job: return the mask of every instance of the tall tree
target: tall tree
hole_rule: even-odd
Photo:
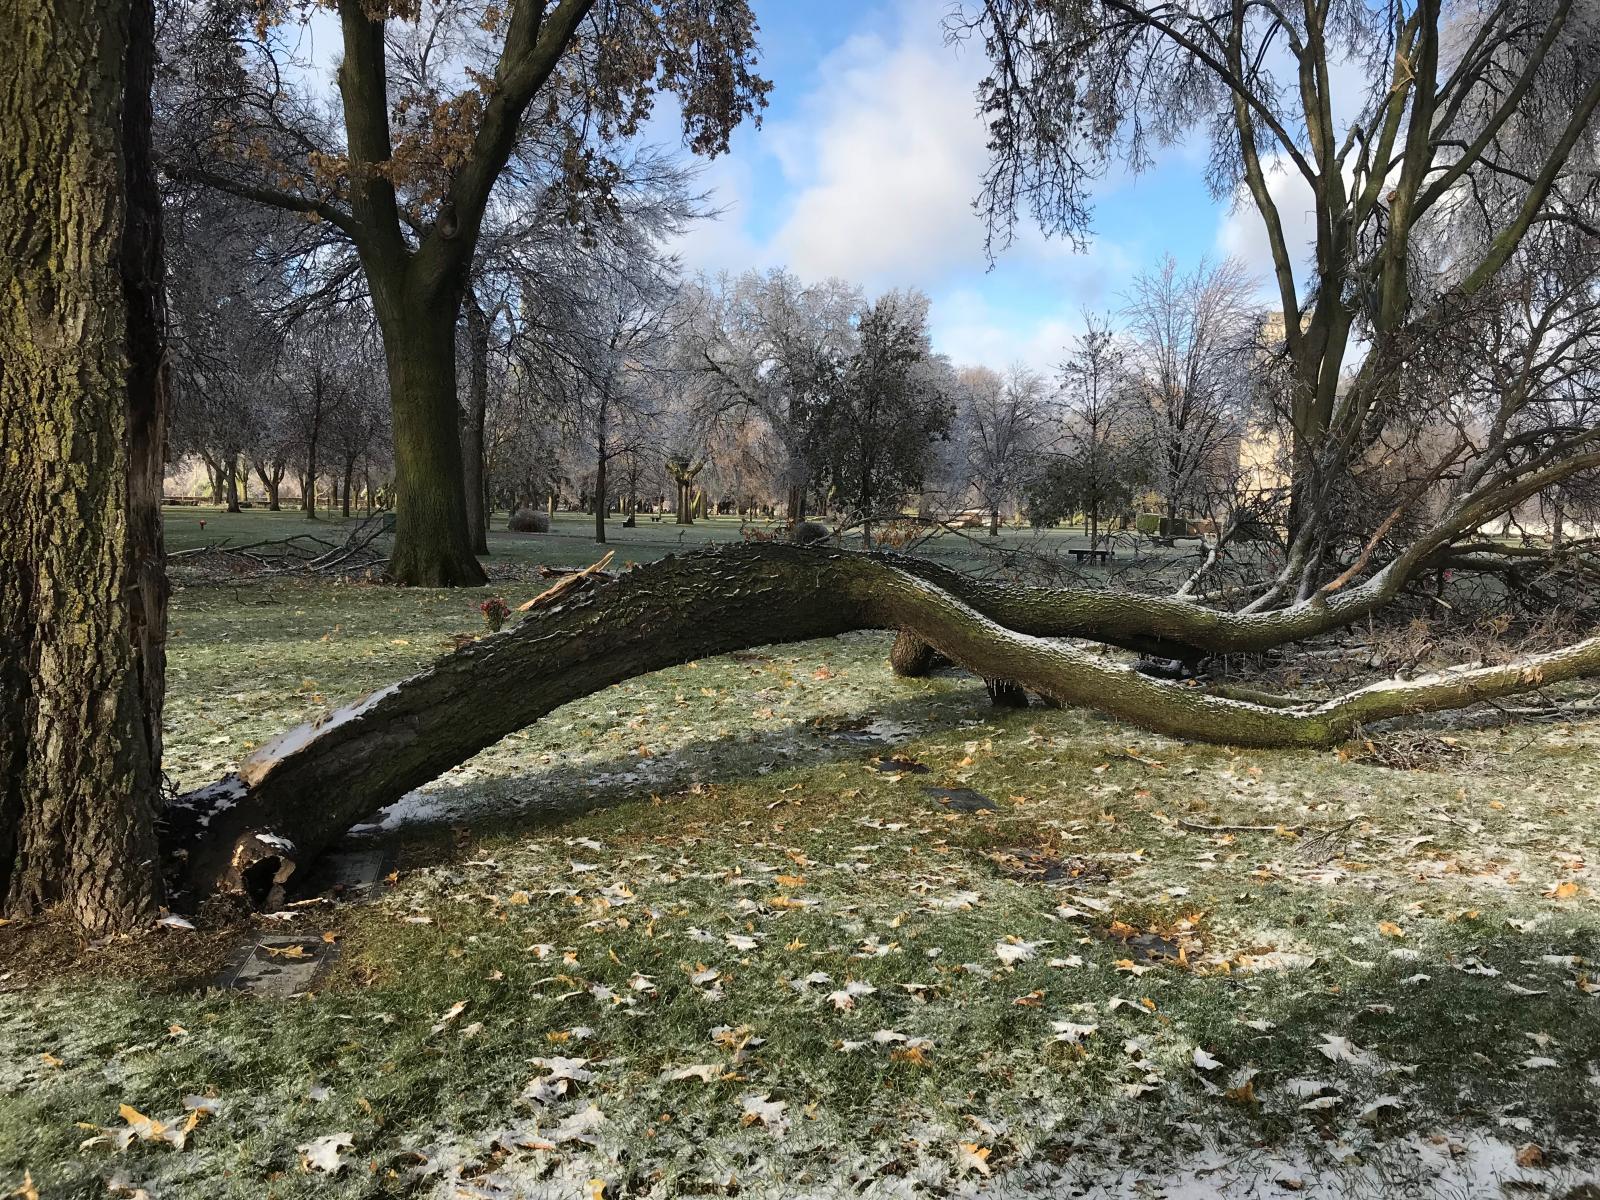
[[[921,293],[889,292],[862,310],[857,319],[857,346],[845,366],[843,382],[809,429],[814,448],[807,457],[822,464],[837,501],[862,524],[864,544],[870,549],[874,523],[895,518],[909,491],[920,490],[929,464],[933,442],[949,435],[953,381],[947,362],[932,355],[927,323],[928,301]]]
[[[0,899],[8,913],[30,913],[58,905],[91,932],[127,928],[153,915],[160,895],[154,823],[159,801],[166,586],[161,564],[160,499],[164,408],[162,276],[159,199],[150,157],[150,92],[154,61],[153,12],[148,0],[13,0],[0,9],[0,450]]]
[[[1078,336],[1060,370],[1061,425],[1043,470],[1029,483],[1028,516],[1035,525],[1047,525],[1080,512],[1084,517],[1091,550],[1099,547],[1102,519],[1111,512],[1129,507],[1137,487],[1148,483],[1150,475],[1134,418],[1136,406],[1130,403],[1122,351],[1104,319],[1087,316],[1085,332]]]
[[[1265,607],[1303,600],[1338,580],[1386,518],[1347,506],[1364,492],[1350,483],[1387,427],[1407,420],[1419,393],[1411,384],[1416,355],[1482,303],[1532,233],[1556,224],[1593,236],[1600,178],[1593,169],[1594,123],[1600,103],[1600,44],[1589,7],[1574,0],[1473,5],[1421,2],[1257,4],[1234,0],[974,0],[951,15],[950,33],[981,41],[993,67],[978,90],[993,153],[981,203],[998,246],[1008,241],[1022,217],[1074,239],[1088,233],[1091,184],[1119,157],[1137,170],[1151,163],[1153,146],[1210,132],[1212,189],[1255,210],[1266,238],[1280,318],[1283,395],[1291,442],[1290,546],[1282,570],[1254,603]],[[1470,484],[1447,464],[1433,464],[1452,480],[1452,511],[1441,536],[1523,501],[1522,480],[1545,492],[1561,476],[1588,469],[1598,437],[1594,429],[1556,433],[1516,470],[1514,486],[1491,468]],[[1285,209],[1290,205],[1314,214],[1311,253],[1295,242]],[[1477,461],[1504,463],[1519,450],[1505,441],[1477,446]]]
[[[1126,311],[1128,344],[1124,370],[1135,419],[1139,422],[1153,482],[1163,499],[1168,523],[1175,522],[1182,512],[1203,510],[1219,474],[1231,476],[1250,395],[1247,379],[1255,361],[1250,280],[1239,264],[1231,259],[1215,265],[1203,261],[1190,273],[1182,273],[1170,255],[1159,266],[1136,277]]]
[[[1015,365],[1002,374],[988,368],[966,368],[958,373],[957,415],[966,454],[966,476],[989,516],[989,535],[998,537],[1001,509],[1017,500],[1032,471],[1041,436],[1046,397],[1045,381],[1027,368]]]
[[[516,186],[505,168],[535,130],[558,146],[574,219],[604,205],[613,167],[605,148],[636,133],[659,89],[680,97],[685,139],[697,153],[724,151],[733,126],[763,106],[767,85],[753,73],[756,22],[745,0],[518,0],[433,6],[337,0],[343,52],[337,78],[342,130],[327,129],[314,98],[285,89],[269,36],[239,39],[255,53],[237,56],[237,26],[308,11],[314,5],[242,6],[235,21],[199,23],[189,81],[194,95],[174,144],[173,169],[192,179],[329,223],[353,242],[363,267],[386,350],[399,497],[391,573],[404,584],[440,586],[482,583],[468,528],[457,401],[455,329],[480,234],[493,198]]]
[[[684,375],[713,411],[739,406],[758,416],[783,451],[779,467],[789,520],[803,520],[818,464],[810,457],[817,443],[814,425],[839,398],[846,361],[856,348],[855,316],[866,303],[859,288],[835,279],[807,286],[785,270],[701,282],[689,295],[685,335],[681,341]]]

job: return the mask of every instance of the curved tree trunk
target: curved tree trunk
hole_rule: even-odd
[[[164,428],[162,268],[159,200],[150,161],[150,89],[154,62],[153,9],[148,0],[9,0],[0,10],[0,36],[8,69],[0,79],[0,908],[25,915],[58,905],[91,932],[129,928],[154,915],[159,896],[154,819],[159,797],[166,588],[161,562],[160,494]]]
[[[871,628],[904,629],[938,653],[986,678],[1011,681],[1056,703],[1088,706],[1151,730],[1199,740],[1251,746],[1325,747],[1339,743],[1366,722],[1461,705],[1600,672],[1600,638],[1508,666],[1448,672],[1422,680],[1375,685],[1325,703],[1239,700],[1151,677],[1056,637],[1037,636],[1006,627],[984,587],[941,588],[902,558],[753,542],[662,560],[617,576],[572,576],[514,627],[466,646],[425,671],[314,724],[289,732],[250,756],[237,775],[185,798],[182,806],[192,819],[168,822],[186,856],[185,879],[194,889],[238,888],[264,899],[353,824],[554,708],[631,677],[708,655]],[[1142,599],[1123,596],[1122,603],[1137,609]]]

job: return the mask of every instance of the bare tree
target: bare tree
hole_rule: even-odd
[[[989,536],[998,536],[1002,509],[1019,502],[1024,487],[1034,470],[1042,436],[1047,397],[1045,382],[1037,373],[1015,364],[1003,374],[982,366],[958,371],[956,423],[965,450],[966,476],[989,518]]]
[[[1490,520],[1600,462],[1600,429],[1553,433],[1535,456],[1492,438],[1470,451],[1483,469],[1461,473],[1447,461],[1431,464],[1450,495],[1427,534],[1391,556],[1366,549],[1388,517],[1350,505],[1364,494],[1351,478],[1385,430],[1412,415],[1419,352],[1482,305],[1533,233],[1557,226],[1594,238],[1593,119],[1600,102],[1600,56],[1586,8],[1566,0],[1536,6],[1336,5],[1289,9],[1224,0],[1137,1],[983,0],[958,9],[948,27],[953,37],[977,37],[994,65],[979,94],[994,152],[982,194],[995,248],[1005,245],[1024,216],[1065,237],[1084,237],[1089,223],[1088,187],[1116,157],[1143,168],[1153,145],[1210,130],[1213,190],[1254,207],[1267,234],[1281,324],[1282,399],[1290,438],[1289,548],[1282,567],[1253,600],[1261,608],[1302,602],[1362,575],[1400,574]],[[1283,171],[1316,219],[1309,268],[1287,234],[1272,176]],[[1341,128],[1335,114],[1353,109],[1358,114]]]
[[[1084,331],[1060,368],[1060,424],[1044,466],[1029,490],[1029,517],[1035,524],[1049,524],[1076,512],[1084,515],[1091,551],[1100,547],[1102,520],[1109,512],[1129,508],[1138,487],[1148,485],[1149,475],[1141,436],[1145,426],[1137,404],[1132,399],[1122,348],[1104,320],[1086,314]]]
[[[1215,266],[1203,261],[1191,273],[1181,273],[1171,255],[1157,268],[1135,278],[1125,313],[1127,346],[1124,370],[1132,417],[1141,427],[1139,436],[1149,461],[1151,482],[1164,500],[1168,536],[1184,512],[1202,512],[1222,481],[1231,478],[1249,399],[1248,375],[1254,360],[1252,284],[1240,264],[1229,259]]]

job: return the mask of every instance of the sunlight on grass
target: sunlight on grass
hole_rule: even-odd
[[[175,987],[161,978],[33,985],[0,995],[0,1182],[29,1170],[45,1195],[101,1194],[106,1182],[158,1196],[428,1196],[960,1195],[985,1186],[1131,1196],[1159,1184],[1198,1194],[1391,1194],[1415,1180],[1467,1197],[1519,1178],[1560,1196],[1592,1167],[1575,1147],[1595,1116],[1600,938],[1589,862],[1600,819],[1600,725],[1457,731],[1462,753],[1437,772],[1394,772],[1331,754],[1250,752],[1178,745],[1072,710],[995,713],[969,676],[896,681],[886,669],[887,636],[858,635],[689,664],[606,690],[504,741],[397,807],[379,836],[399,851],[399,873],[374,905],[300,908],[269,928],[324,936],[339,952],[311,995],[283,1003]],[[320,584],[186,587],[175,598],[167,752],[182,787],[215,777],[263,737],[411,671],[481,624],[473,595]],[[968,789],[993,806],[942,806],[925,786]],[[149,948],[157,962],[199,935],[171,930]],[[513,605],[538,587],[506,588]]]

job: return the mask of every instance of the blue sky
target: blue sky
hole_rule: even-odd
[[[1205,148],[1199,140],[1161,151],[1153,168],[1137,177],[1116,169],[1097,187],[1093,236],[1083,252],[1026,228],[992,267],[985,256],[983,225],[971,207],[988,157],[973,92],[986,67],[976,47],[946,45],[941,24],[950,0],[752,0],[761,24],[761,71],[775,85],[760,129],[746,123],[734,133],[731,153],[704,164],[701,181],[722,218],[697,224],[675,247],[691,274],[786,266],[806,280],[838,276],[877,292],[896,287],[917,287],[931,296],[935,347],[959,364],[1025,364],[1052,373],[1087,311],[1117,310],[1133,276],[1170,252],[1187,268],[1204,256],[1236,255],[1265,283],[1269,261],[1258,215],[1213,200],[1204,184]],[[330,14],[319,11],[301,37],[299,53],[316,65],[330,93],[339,37]],[[1291,241],[1309,241],[1310,215],[1298,180],[1283,172],[1272,181]],[[664,99],[645,134],[666,143],[677,138],[675,105]]]
[[[1132,275],[1171,252],[1186,266],[1207,254],[1234,253],[1263,274],[1266,263],[1257,216],[1212,200],[1203,182],[1204,150],[1198,143],[1165,150],[1152,170],[1137,177],[1115,171],[1097,190],[1094,237],[1084,253],[1026,230],[991,269],[984,256],[982,225],[971,206],[987,156],[972,90],[985,67],[974,47],[947,47],[941,31],[945,0],[757,0],[764,74],[776,84],[762,127],[739,129],[730,154],[705,166],[703,180],[724,216],[694,229],[678,248],[690,269],[711,272],[786,265],[808,280],[836,274],[876,290],[918,286],[932,297],[936,347],[957,361],[1003,366],[1015,360],[1049,370],[1081,323],[1082,311],[1116,309]]]

